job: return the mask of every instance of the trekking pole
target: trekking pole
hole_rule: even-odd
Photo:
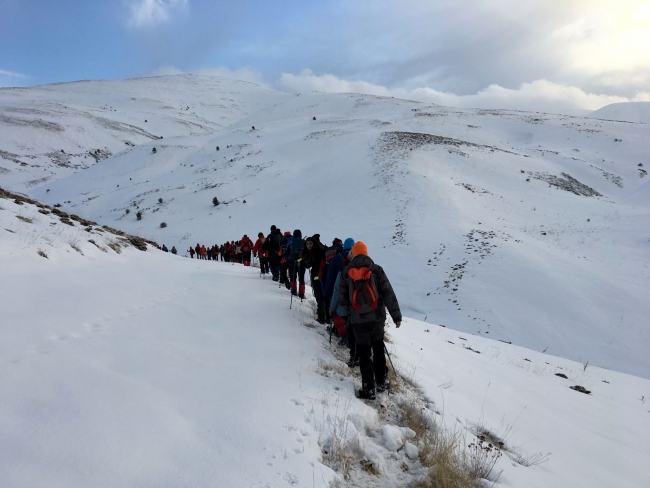
[[[384,348],[387,355],[393,371],[393,372],[396,378],[397,377],[397,373],[395,368],[392,362],[392,360],[387,348],[387,347],[384,341]],[[388,388],[390,393],[390,381],[389,383],[389,387]]]
[[[330,332],[329,339],[329,343],[330,345],[332,341],[333,327],[333,320],[334,319],[330,318]]]
[[[290,309],[292,308],[292,303],[294,294],[292,288],[291,292]],[[295,272],[295,259],[292,263],[292,267],[294,272]],[[293,272],[292,275],[291,277],[293,277]],[[291,284],[291,279],[290,282]]]

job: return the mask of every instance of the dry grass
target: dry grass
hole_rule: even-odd
[[[463,447],[464,437],[460,432],[439,431],[424,440],[424,445],[421,450],[420,459],[423,465],[429,467],[428,473],[415,484],[416,488],[481,488],[480,481],[473,476],[467,462]]]
[[[83,255],[83,253],[80,248],[79,245],[80,241],[77,239],[73,240],[68,241],[68,244],[76,251],[80,254]]]
[[[113,250],[118,254],[120,254],[122,252],[120,243],[118,241],[114,240],[110,240],[107,242],[107,246],[111,248]]]
[[[31,218],[20,215],[16,215],[16,219],[17,218],[22,221],[28,223],[33,223],[33,219]]]
[[[512,453],[508,453],[508,457],[513,461],[525,467],[530,467],[538,465],[548,461],[549,457],[551,453],[543,454],[545,453],[537,453],[530,455],[524,455],[514,452],[510,452]]]
[[[47,255],[43,250],[39,249],[37,252],[37,254],[47,259],[49,259]]]
[[[350,368],[344,363],[342,361],[336,360],[329,361],[324,359],[323,357],[319,356],[317,359],[317,363],[318,371],[323,375],[327,376],[329,372],[337,373],[341,375],[350,376],[351,374]]]
[[[362,460],[357,453],[358,441],[358,435],[351,438],[347,430],[350,425],[347,412],[349,402],[345,408],[342,417],[336,416],[327,423],[328,427],[328,435],[324,436],[325,433],[322,430],[318,441],[322,448],[323,456],[323,463],[342,475],[345,480],[349,480],[353,466]]]

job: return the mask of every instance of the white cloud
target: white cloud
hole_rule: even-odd
[[[30,78],[29,76],[19,73],[6,70],[0,69],[0,87],[10,87],[25,86]]]
[[[6,70],[0,69],[0,76],[11,78],[25,79],[28,78],[26,75]]]
[[[129,25],[136,27],[148,26],[166,22],[170,19],[170,10],[176,8],[187,6],[189,0],[129,0],[128,3],[131,11],[131,15],[129,19]]]
[[[397,88],[393,89],[363,81],[348,81],[331,74],[317,75],[306,69],[299,74],[283,73],[280,78],[279,83],[282,88],[290,91],[299,92],[319,91],[333,93],[351,92],[382,96],[390,96],[456,107],[495,108],[569,113],[582,110],[594,110],[612,103],[632,101],[646,101],[650,96],[648,92],[640,92],[631,99],[627,97],[588,93],[577,87],[563,85],[542,79],[527,83],[522,83],[517,89],[510,89],[494,84],[487,87],[474,94],[462,95],[440,91],[427,87],[408,89]]]

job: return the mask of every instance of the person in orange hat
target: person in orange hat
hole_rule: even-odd
[[[382,267],[376,264],[369,256],[367,245],[361,241],[357,241],[352,248],[352,259],[341,273],[339,289],[339,305],[346,310],[355,336],[362,378],[362,387],[358,394],[359,398],[375,399],[377,391],[382,393],[388,387],[386,362],[384,350],[384,330],[387,308],[397,328],[401,326],[402,316],[396,296]]]

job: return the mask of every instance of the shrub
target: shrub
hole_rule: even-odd
[[[165,228],[167,227],[167,223],[166,222],[162,222],[160,225],[160,228]]]
[[[220,203],[217,197],[214,197],[212,200],[212,202],[214,206],[218,206]]]
[[[163,199],[161,196],[158,200],[158,203],[161,204],[163,203]]]
[[[142,212],[140,211],[139,210],[136,214],[136,216],[137,220],[141,220],[142,218]]]
[[[128,208],[126,208],[125,213],[128,214],[130,213],[130,209]]]

